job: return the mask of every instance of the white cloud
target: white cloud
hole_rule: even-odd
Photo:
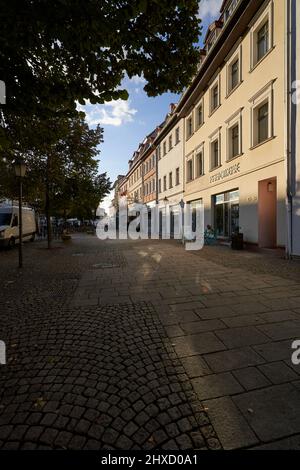
[[[129,80],[136,85],[139,85],[144,86],[146,83],[145,77],[136,75],[134,76]]]
[[[219,15],[220,9],[223,2],[223,0],[200,0],[199,5],[199,12],[198,14],[201,19],[205,21],[205,20],[209,18],[216,17]]]
[[[86,120],[90,126],[94,126],[98,124],[115,126],[117,127],[129,122],[132,122],[135,114],[137,113],[137,109],[131,108],[130,100],[125,101],[120,99],[113,101],[104,103],[103,105],[91,105],[87,103],[86,107],[78,105],[78,110],[85,112],[86,116]]]

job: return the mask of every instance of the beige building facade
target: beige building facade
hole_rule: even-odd
[[[175,105],[171,105],[171,111],[167,117],[163,128],[155,143],[158,149],[158,167],[157,176],[158,193],[157,198],[159,207],[163,207],[167,205],[171,208],[179,203],[183,198],[184,181],[183,168],[184,146],[184,135],[183,128],[185,119],[177,117]]]
[[[264,247],[285,246],[286,242],[286,188],[284,122],[285,116],[285,55],[284,51],[285,35],[285,9],[283,1],[256,1],[230,0],[223,3],[221,17],[208,31],[203,59],[196,78],[179,103],[177,112],[184,117],[185,144],[184,157],[185,176],[184,199],[187,203],[202,201],[205,212],[205,225],[210,224],[219,238],[229,239],[232,233],[237,230],[243,233],[245,241]]]
[[[143,171],[141,155],[140,151],[136,151],[133,156],[129,163],[129,170],[127,174],[127,192],[128,204],[139,203],[143,202]]]

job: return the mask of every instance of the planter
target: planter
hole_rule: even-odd
[[[243,233],[233,233],[231,237],[231,248],[234,250],[243,250]]]

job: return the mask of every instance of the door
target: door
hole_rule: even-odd
[[[277,219],[276,215],[277,209],[277,182],[276,178],[272,178],[258,182],[258,241],[259,247],[272,248],[276,247],[277,241]]]

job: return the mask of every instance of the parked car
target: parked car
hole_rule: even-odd
[[[19,240],[19,208],[16,206],[0,206],[0,246],[4,246],[13,247]],[[34,241],[35,236],[36,232],[36,225],[35,214],[32,209],[27,207],[22,207],[22,239],[27,240]]]

